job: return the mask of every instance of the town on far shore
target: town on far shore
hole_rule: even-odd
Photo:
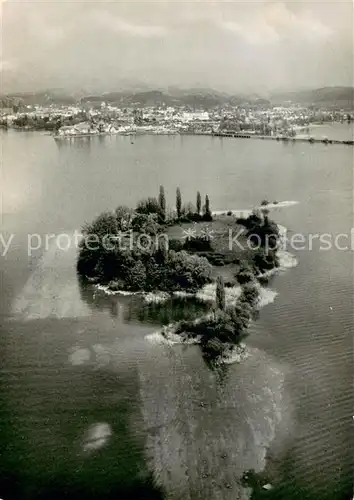
[[[340,107],[326,103],[306,104],[290,100],[284,100],[279,104],[263,98],[235,99],[207,99],[205,95],[197,99],[169,99],[159,92],[145,92],[143,100],[140,95],[131,95],[129,99],[110,95],[92,96],[76,99],[51,99],[49,95],[44,99],[29,99],[18,97],[3,97],[0,101],[0,127],[27,130],[42,130],[50,132],[56,139],[85,136],[121,134],[125,135],[144,134],[192,134],[246,137],[259,137],[279,139],[287,139],[305,137],[311,141],[310,126],[336,122],[352,122],[354,118],[353,108],[349,106]],[[331,142],[324,136],[322,140]]]

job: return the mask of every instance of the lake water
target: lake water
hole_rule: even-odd
[[[79,285],[75,272],[76,247],[65,248],[68,236],[73,244],[74,231],[103,211],[124,203],[133,207],[141,197],[156,195],[160,184],[165,187],[168,202],[173,205],[176,186],[180,187],[184,201],[194,201],[197,190],[210,196],[212,210],[251,208],[263,199],[298,202],[271,209],[272,218],[288,228],[288,234],[351,234],[353,201],[353,150],[350,146],[178,136],[107,137],[57,142],[42,133],[1,133],[2,183],[1,222],[3,239],[13,235],[9,251],[1,260],[1,327],[0,497],[7,499],[94,498],[249,499],[252,492],[239,483],[246,469],[266,470],[275,489],[266,498],[278,499],[345,500],[351,498],[353,479],[353,399],[353,277],[352,250],[321,250],[315,237],[312,249],[293,250],[299,265],[272,278],[268,290],[273,302],[264,307],[247,340],[251,355],[244,363],[229,365],[225,373],[214,373],[203,363],[198,346],[172,346],[150,343],[145,336],[155,331],[165,315],[141,307],[137,297],[106,296]],[[342,134],[353,133],[344,124]],[[37,248],[28,253],[28,241]],[[338,244],[348,244],[343,235]]]

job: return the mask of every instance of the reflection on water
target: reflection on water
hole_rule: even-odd
[[[110,295],[83,280],[79,278],[79,286],[81,298],[91,308],[109,312],[113,318],[121,318],[122,322],[132,322],[137,321],[143,324],[148,323],[156,325],[165,325],[182,320],[191,320],[210,310],[210,305],[201,300],[187,297],[171,297],[162,302],[146,302],[143,295],[136,294],[128,295],[114,294]]]

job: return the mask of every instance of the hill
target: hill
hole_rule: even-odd
[[[353,109],[354,107],[354,87],[336,86],[338,87],[325,87],[317,89],[282,93],[272,95],[270,99],[272,104],[282,104],[288,101],[306,106],[312,105],[326,108]]]
[[[110,104],[122,107],[171,106],[184,106],[194,109],[207,109],[230,106],[256,106],[283,105],[289,102],[307,107],[311,106],[332,109],[354,109],[354,87],[327,87],[316,89],[277,93],[272,94],[266,99],[255,94],[249,95],[244,94],[232,95],[212,89],[198,88],[183,89],[176,87],[169,87],[165,89],[147,89],[121,90],[102,93],[69,93],[61,89],[51,89],[38,92],[17,93],[0,96],[0,106],[5,107],[11,107],[11,103],[16,103],[20,102],[24,105],[73,105],[79,102],[96,105],[104,101]]]

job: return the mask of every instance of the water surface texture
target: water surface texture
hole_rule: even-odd
[[[152,315],[140,313],[137,297],[105,296],[79,286],[75,271],[74,232],[101,212],[123,204],[133,206],[142,197],[157,194],[160,183],[164,185],[168,203],[173,204],[176,186],[180,187],[184,201],[194,200],[197,190],[210,196],[212,210],[249,209],[264,199],[299,202],[272,209],[271,216],[288,229],[288,235],[321,233],[350,235],[352,224],[353,190],[353,150],[350,146],[194,137],[140,136],[132,144],[129,137],[108,137],[56,142],[47,134],[7,132],[1,134],[3,195],[1,207],[2,236],[13,236],[9,252],[0,260],[1,278],[1,421],[0,496],[6,499],[95,498],[247,499],[253,493],[239,483],[245,469],[266,470],[275,488],[266,497],[279,499],[344,500],[351,498],[353,457],[352,414],[353,265],[351,248],[321,250],[315,238],[312,249],[288,250],[298,258],[298,266],[270,279],[275,302],[264,307],[247,340],[251,355],[243,364],[229,365],[225,373],[214,373],[203,363],[198,346],[169,346],[149,342],[145,336],[157,330],[159,321]],[[61,245],[70,237],[70,247],[60,250],[57,237],[62,232]],[[33,251],[28,252],[27,241],[32,242]]]

